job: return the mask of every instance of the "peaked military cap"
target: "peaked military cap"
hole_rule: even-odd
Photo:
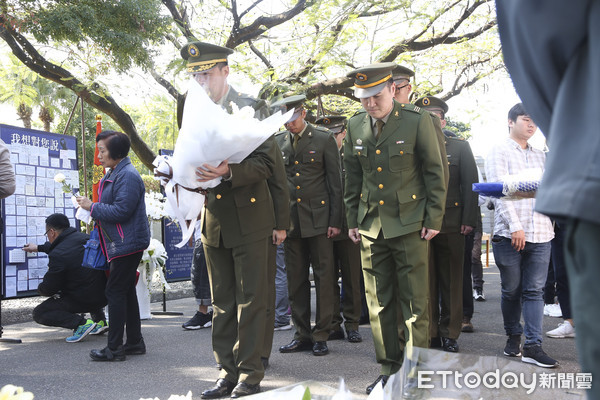
[[[392,77],[392,70],[398,65],[392,62],[386,62],[373,64],[354,70],[347,74],[348,77],[354,78],[354,95],[358,98],[365,98],[373,96],[380,92],[384,88],[386,84]]]
[[[183,59],[187,60],[187,71],[191,73],[196,72],[201,72],[209,70],[215,66],[218,62],[227,62],[227,57],[235,51],[232,49],[200,41],[187,43],[181,50],[180,53]]]
[[[345,128],[347,118],[343,116],[325,116],[318,118],[315,122],[315,124],[324,126],[330,130],[335,134],[342,132]]]
[[[406,67],[399,65],[397,65],[392,71],[393,79],[395,83],[397,83],[402,80],[408,80],[416,73],[410,69]]]
[[[448,105],[442,100],[436,97],[431,96],[427,96],[418,99],[415,103],[415,105],[425,109],[429,111],[436,111],[441,112],[445,115],[449,109]]]
[[[282,112],[286,112],[292,109],[296,110],[292,116],[287,122],[292,122],[296,120],[301,114],[303,109],[303,104],[306,99],[306,95],[292,95],[294,96],[285,97],[278,100],[272,103],[271,107],[276,110],[281,110]]]

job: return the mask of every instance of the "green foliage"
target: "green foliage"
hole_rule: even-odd
[[[142,174],[141,177],[144,183],[146,192],[147,193],[155,192],[160,193],[161,188],[159,180],[155,180],[153,175],[146,174]]]
[[[152,66],[155,53],[151,46],[162,41],[170,20],[161,13],[161,2],[156,0],[22,0],[14,2],[15,7],[12,11],[20,20],[22,30],[31,33],[39,43],[50,44],[54,42],[69,43],[83,53],[93,50],[108,62],[104,67],[123,72],[135,65],[145,68]]]
[[[172,99],[162,95],[156,95],[144,100],[141,104],[134,107],[126,105],[125,109],[136,123],[137,130],[140,136],[149,147],[157,154],[162,149],[168,149],[173,150],[177,139],[178,131],[176,117],[176,103]],[[131,152],[130,156],[135,167],[142,173],[152,173],[143,164],[135,154]]]
[[[471,124],[460,121],[456,121],[446,117],[446,126],[444,129],[448,130],[454,133],[458,136],[463,138],[467,140],[472,136],[470,132],[471,130]]]

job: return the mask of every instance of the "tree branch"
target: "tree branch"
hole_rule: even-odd
[[[249,39],[248,43],[250,48],[257,57],[266,65],[268,69],[272,70],[275,68],[274,67],[264,55],[255,47],[253,43]]]
[[[263,1],[264,0],[257,0],[244,11],[239,15],[240,20],[249,12],[255,7]]]
[[[307,8],[307,0],[298,0],[295,6],[287,11],[267,17],[264,16],[260,16],[249,25],[245,27],[237,29],[233,29],[227,41],[225,46],[233,49],[234,48],[243,43],[254,39],[272,27],[279,25],[293,18]]]
[[[8,45],[16,57],[27,67],[42,77],[59,84],[75,92],[81,99],[94,108],[106,114],[116,122],[130,138],[132,148],[146,166],[152,170],[152,162],[155,156],[138,134],[135,125],[128,114],[119,106],[114,98],[101,92],[99,86],[95,83],[89,86],[85,85],[68,71],[61,67],[46,60],[25,37],[10,27],[4,15],[0,15],[0,36]]]
[[[406,52],[424,50],[440,44],[452,44],[461,41],[473,39],[496,25],[496,19],[491,20],[483,26],[475,31],[452,37],[450,35],[456,31],[460,25],[468,19],[475,11],[478,7],[491,1],[492,0],[479,0],[472,4],[470,7],[466,8],[460,18],[447,30],[443,33],[435,36],[428,40],[424,41],[415,41],[416,37],[406,39],[391,47],[388,51],[380,60],[380,62],[394,61],[399,55]]]
[[[184,36],[188,39],[196,39],[190,29],[190,22],[187,15],[185,8],[183,8],[183,13],[180,13],[174,1],[172,0],[162,0],[162,2],[169,11],[175,23]]]

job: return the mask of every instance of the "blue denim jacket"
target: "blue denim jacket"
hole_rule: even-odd
[[[118,165],[101,180],[99,187],[99,202],[92,204],[91,214],[100,227],[100,231],[103,245],[108,261],[118,257],[125,256],[145,250],[148,246],[150,241],[150,231],[145,206],[145,187],[139,174],[131,163],[129,157],[125,157]]]

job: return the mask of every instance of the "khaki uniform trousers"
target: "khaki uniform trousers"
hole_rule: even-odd
[[[429,343],[428,276],[428,242],[420,238],[420,231],[385,240],[381,232],[376,240],[362,234],[361,247],[363,273],[377,362],[381,364],[381,375],[392,375],[401,368],[404,354],[402,343],[402,335],[406,340],[407,358],[413,357],[410,352],[413,347],[427,348]],[[399,316],[404,316],[403,321]]]
[[[430,337],[445,337],[457,340],[461,331],[463,311],[462,293],[464,249],[465,245],[465,236],[459,233],[440,233],[433,238],[430,243],[429,281],[430,287]]]
[[[212,293],[213,309],[212,342],[216,361],[223,366],[219,377],[234,383],[241,382],[256,384],[260,382],[264,376],[264,369],[261,361],[262,339],[264,334],[267,302],[267,272],[269,237],[232,248],[218,247],[204,246]]]
[[[284,243],[289,297],[292,314],[292,320],[296,329],[294,339],[304,341],[327,341],[330,332],[333,313],[333,243],[324,233],[313,237],[305,238],[287,238]],[[309,275],[309,268],[312,264],[316,293],[316,324],[311,330],[311,299]]]
[[[332,330],[339,330],[343,321],[345,326],[346,331],[353,330],[358,330],[361,313],[361,298],[360,291],[361,279],[360,245],[353,243],[351,239],[338,240],[333,242],[334,258],[333,294],[334,294]],[[341,276],[344,293],[343,308],[342,307],[343,320],[340,312],[340,288],[338,282],[338,271],[341,271]]]

